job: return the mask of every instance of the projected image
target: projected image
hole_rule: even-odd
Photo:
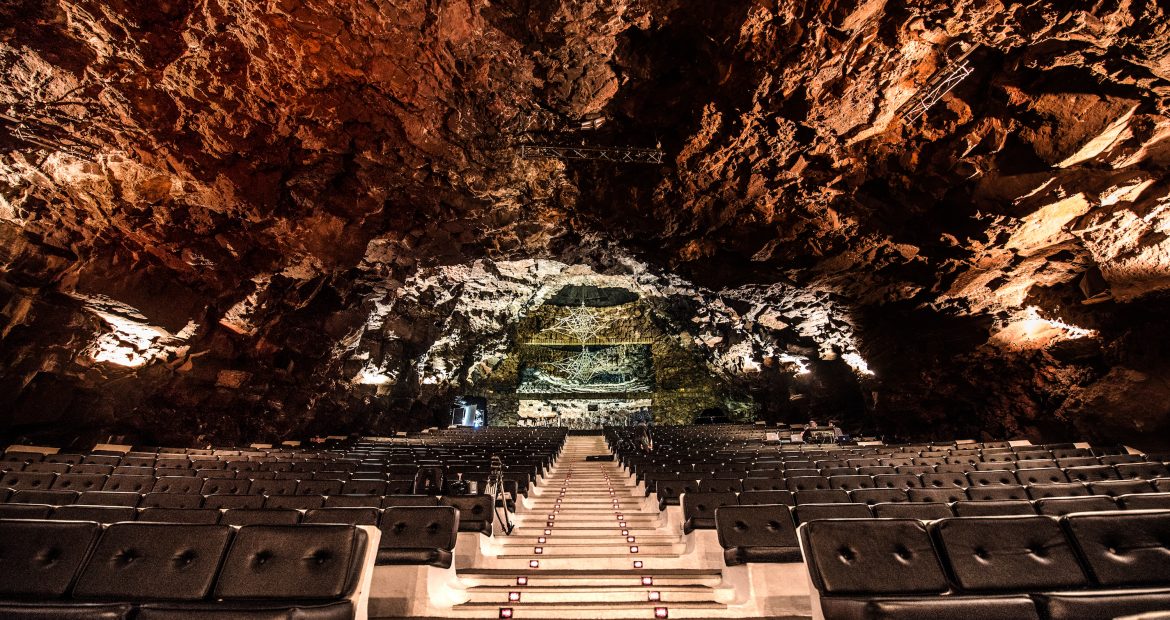
[[[544,347],[528,357],[520,372],[519,393],[603,393],[652,391],[653,387],[653,371],[651,351],[649,345],[616,345],[575,348]]]
[[[451,425],[475,428],[480,428],[486,425],[486,413],[487,403],[485,398],[470,396],[460,396],[455,399],[451,409],[452,415]]]

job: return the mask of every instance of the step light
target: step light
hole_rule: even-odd
[[[638,560],[633,562],[633,567],[636,569],[640,569],[644,567],[644,562],[640,560]]]
[[[528,577],[524,576],[518,576],[516,579],[516,586],[526,586],[528,583]]]
[[[521,593],[517,591],[510,591],[508,594],[508,598],[509,602],[520,602],[521,598]],[[658,600],[656,599],[650,599],[653,600]]]
[[[539,536],[537,541],[539,544],[543,544],[546,543],[546,537],[542,536],[540,538]]]
[[[655,607],[654,612],[654,617],[660,619],[665,619],[669,617],[667,607]]]
[[[648,591],[648,601],[657,602],[661,600],[661,596],[659,591]]]
[[[630,546],[629,549],[630,553],[635,553],[635,554],[639,552],[639,547],[636,545],[632,546]]]
[[[636,540],[634,536],[627,536],[627,539],[626,539],[628,543],[632,543],[636,542]]]
[[[538,560],[530,560],[529,565],[530,568],[539,568],[540,564]]]
[[[629,530],[627,529],[623,529],[622,531],[622,535],[625,536],[629,536]]]
[[[538,555],[544,554],[543,553],[543,547],[537,546],[538,547],[534,547],[534,553]]]
[[[653,578],[650,576],[642,576],[641,581],[642,585],[646,586],[650,586],[653,585]]]
[[[545,529],[544,531],[544,535],[549,536],[547,535],[551,535],[551,529]]]
[[[509,619],[513,618],[513,608],[499,608],[499,618],[504,619]]]

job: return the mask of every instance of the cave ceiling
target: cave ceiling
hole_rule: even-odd
[[[168,0],[164,1],[0,0],[0,409],[0,436],[68,438],[102,433],[162,441],[239,441],[332,430],[381,431],[427,426],[501,343],[505,323],[563,286],[606,287],[622,277],[709,354],[709,367],[753,398],[771,421],[837,408],[870,430],[911,435],[930,429],[966,435],[1127,438],[1170,429],[1170,341],[1162,319],[1170,308],[1170,13],[1156,0],[1060,2],[553,0]],[[532,156],[531,145],[660,151],[660,165]],[[445,381],[424,384],[439,364]]]

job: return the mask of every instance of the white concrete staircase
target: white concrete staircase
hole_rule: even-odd
[[[726,617],[736,591],[724,582],[720,565],[698,565],[695,557],[686,557],[687,546],[678,523],[659,512],[653,498],[647,498],[615,461],[586,461],[586,456],[610,453],[601,436],[571,436],[551,474],[531,492],[516,516],[517,526],[509,537],[498,533],[472,566],[458,566],[457,577],[466,590],[467,601],[452,607],[452,617],[576,619],[595,618],[633,619]]]

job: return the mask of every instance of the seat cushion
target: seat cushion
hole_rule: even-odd
[[[353,526],[335,525],[312,525],[278,526],[255,525],[242,527],[236,534],[215,585],[215,596],[227,600],[254,599],[308,600],[337,599],[346,596],[356,584],[366,540],[365,532]]]
[[[380,511],[375,508],[367,508],[356,507],[352,508],[327,508],[307,510],[301,522],[309,524],[318,523],[326,523],[376,526],[380,517]]]
[[[124,620],[130,618],[133,611],[132,605],[106,604],[65,604],[0,602],[0,617],[9,620]]]
[[[975,618],[982,620],[1039,620],[1037,610],[1031,599],[1025,596],[1003,597],[954,597],[932,596],[918,599],[910,598],[844,598],[828,597],[821,600],[824,617],[836,620],[969,620]]]
[[[905,518],[923,520],[934,520],[954,516],[950,506],[945,503],[930,503],[920,502],[916,503],[904,502],[896,503],[881,503],[873,505],[872,510],[875,517],[882,518]]]
[[[488,535],[492,533],[492,523],[494,516],[494,501],[492,497],[484,495],[476,495],[472,496],[445,496],[440,499],[443,504],[457,509],[459,516],[459,532],[476,532]]]
[[[1096,582],[1106,587],[1132,587],[1151,586],[1170,587],[1170,512],[1081,514],[1065,517],[1064,525],[1088,566]]]
[[[1026,500],[1000,500],[998,501],[964,501],[956,502],[953,507],[956,516],[960,517],[981,516],[1036,515],[1036,513],[1032,503]]]
[[[301,515],[300,511],[289,509],[229,509],[224,511],[219,521],[220,524],[237,526],[252,525],[294,525],[300,522]]]
[[[99,524],[90,522],[0,521],[0,576],[0,597],[32,596],[49,599],[63,596],[73,582],[100,533]]]
[[[1144,494],[1126,495],[1120,496],[1117,500],[1126,510],[1170,510],[1170,493],[1142,493]]]
[[[442,568],[451,568],[453,553],[449,550],[433,548],[378,548],[376,564],[380,566],[385,565],[427,565]]]
[[[750,506],[723,506],[716,510],[716,528],[718,540],[724,549],[761,547],[778,548],[797,548],[798,543],[794,521],[789,507],[784,505],[752,505]]]
[[[907,519],[884,520],[841,520],[813,521],[802,526],[801,547],[815,587],[826,595],[875,594],[941,594],[949,588],[941,563],[935,553],[929,533],[921,521]]]
[[[797,523],[806,523],[814,520],[829,519],[846,519],[869,518],[873,517],[867,504],[850,503],[840,504],[802,504],[796,507],[794,513]]]
[[[57,520],[90,521],[107,524],[123,521],[134,521],[137,517],[137,509],[130,507],[77,505],[55,507],[50,519]]]
[[[381,538],[379,545],[379,550],[402,549],[432,549],[453,550],[458,536],[460,517],[458,509],[447,506],[427,507],[421,506],[387,508],[383,513],[380,524]]]
[[[1042,515],[1061,516],[1076,512],[1096,512],[1117,510],[1117,504],[1113,499],[1107,496],[1089,496],[1085,497],[1049,498],[1034,501],[1037,512]]]
[[[727,566],[737,566],[750,563],[793,563],[802,561],[800,548],[796,546],[753,546],[751,547],[732,547],[724,550],[724,561]]]
[[[1170,590],[1152,592],[1112,591],[1061,593],[1042,594],[1036,597],[1037,604],[1047,620],[1105,620],[1151,612],[1165,611],[1170,609]]]
[[[335,602],[313,605],[308,604],[290,605],[255,603],[219,603],[180,605],[145,605],[135,616],[135,620],[249,620],[351,620],[356,616],[352,602],[347,599]]]
[[[231,528],[217,525],[183,525],[140,523],[116,523],[107,528],[80,577],[74,591],[75,598],[90,598],[144,600],[156,599],[177,600],[198,600],[207,596],[215,579],[217,569],[231,538]]]
[[[220,511],[212,509],[181,509],[159,508],[145,508],[140,511],[137,521],[178,524],[217,524],[220,518]]]
[[[794,505],[794,500],[791,492],[783,489],[775,490],[746,491],[738,496],[740,505],[757,505],[780,504],[790,506]]]
[[[1017,516],[943,519],[931,525],[958,585],[964,591],[1017,591],[1081,587],[1089,583],[1076,558],[1073,548],[1056,520],[1039,516]]]

